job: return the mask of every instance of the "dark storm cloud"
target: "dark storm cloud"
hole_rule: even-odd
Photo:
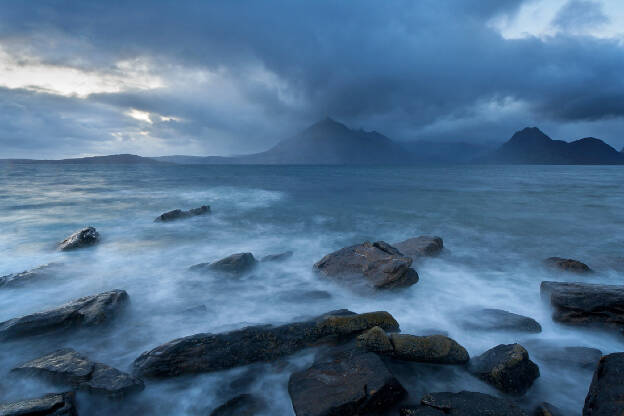
[[[22,109],[6,106],[0,140],[16,149],[63,145],[77,153],[113,148],[120,141],[109,141],[113,131],[146,132],[161,139],[162,151],[172,148],[207,153],[237,153],[260,150],[323,116],[331,115],[357,127],[376,129],[396,139],[428,138],[502,140],[524,125],[544,123],[553,126],[568,123],[583,123],[624,117],[624,88],[620,73],[624,65],[624,50],[616,40],[599,39],[564,31],[553,38],[504,39],[488,22],[502,13],[512,16],[522,4],[522,0],[450,1],[429,0],[384,2],[286,1],[141,2],[59,1],[10,2],[0,5],[0,45],[9,53],[26,55],[54,65],[70,66],[89,71],[124,73],[116,63],[146,57],[165,83],[162,88],[93,94],[84,99],[2,90],[0,101],[10,103],[14,94],[22,94]],[[570,29],[584,12],[599,24],[603,13],[590,1],[570,1],[558,14],[553,24]],[[153,113],[152,124],[131,119],[126,114],[132,108]],[[218,75],[213,83],[198,82],[193,74],[204,71]],[[149,142],[143,142],[137,151],[152,153]],[[616,132],[607,131],[607,140],[618,141]],[[124,149],[139,143],[121,139]],[[161,121],[156,115],[177,118],[172,121]]]

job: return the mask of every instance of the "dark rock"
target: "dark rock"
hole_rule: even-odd
[[[545,362],[555,364],[559,367],[575,367],[593,370],[597,367],[599,361],[602,356],[602,352],[598,349],[578,346],[566,346],[562,347],[558,345],[547,344],[543,342],[529,340],[525,344],[531,355],[534,359]]]
[[[263,257],[260,262],[277,262],[285,260],[293,256],[293,251],[287,251],[281,253],[268,255]]]
[[[393,333],[389,336],[394,349],[391,355],[395,358],[402,360],[420,362],[443,364],[463,364],[469,361],[469,356],[465,348],[452,339],[443,335],[419,336]]]
[[[162,214],[155,219],[154,222],[166,222],[181,219],[187,218],[195,216],[207,214],[211,212],[210,206],[203,205],[203,206],[185,211],[178,209],[167,212]]]
[[[83,389],[97,393],[102,393],[112,396],[118,397],[141,390],[145,387],[142,381],[112,367],[92,361],[72,349],[67,348],[56,351],[20,365],[12,370],[16,372],[46,377],[55,381],[68,384],[75,388]]]
[[[443,239],[437,236],[420,236],[415,238],[411,238],[393,245],[400,251],[400,252],[407,256],[411,257],[415,260],[422,257],[431,257],[439,255],[443,249]]]
[[[6,275],[0,277],[0,287],[16,287],[38,280],[46,278],[53,274],[55,270],[62,266],[62,263],[49,263],[24,272]]]
[[[0,404],[0,416],[77,416],[73,391],[64,393],[48,394],[39,398],[29,399],[11,403],[4,404]]]
[[[624,373],[624,353],[615,353],[604,356],[600,359],[598,367],[595,372],[586,397],[583,412],[583,416],[605,416],[620,415],[624,414]]]
[[[123,290],[113,290],[95,295],[83,297],[69,302],[56,308],[16,318],[0,323],[0,339],[4,339],[38,334],[60,329],[67,329],[82,326],[90,326],[102,324],[111,320],[114,316],[128,300],[128,294]]]
[[[141,377],[165,377],[191,373],[218,371],[255,362],[268,362],[293,353],[310,346],[323,342],[332,337],[349,337],[376,326],[389,330],[398,330],[398,324],[388,312],[375,312],[360,314],[353,314],[347,311],[335,311],[332,315],[327,314],[311,320],[278,326],[267,325],[247,327],[242,329],[220,334],[201,333],[173,340],[143,354],[134,361],[134,373]]]
[[[545,260],[545,264],[549,267],[563,271],[578,273],[589,273],[593,271],[585,264],[577,260],[572,259],[568,259],[557,257],[551,257]]]
[[[566,283],[545,281],[541,283],[541,296],[548,299],[554,308],[553,320],[564,323],[578,325],[599,325],[615,327],[621,329],[624,325],[624,286],[618,285],[606,285],[575,283]]]
[[[547,402],[543,402],[538,405],[533,414],[533,416],[563,416],[563,414],[560,409]]]
[[[400,416],[434,416],[445,415],[468,416],[528,416],[510,400],[495,397],[487,394],[474,392],[462,391],[458,393],[443,392],[426,394],[421,400],[421,406],[401,409]]]
[[[317,361],[309,369],[292,374],[289,380],[288,389],[296,416],[362,415],[387,409],[400,400],[406,394],[405,390],[376,354],[355,349],[341,351],[325,359]]]
[[[229,400],[215,409],[214,411],[210,413],[210,416],[253,416],[264,410],[266,406],[265,402],[259,398],[249,394],[242,394]]]
[[[256,266],[257,262],[252,253],[237,253],[212,263],[201,263],[190,267],[191,271],[201,272],[212,271],[231,274],[234,275],[239,275],[251,270]]]
[[[540,375],[538,366],[530,360],[529,355],[525,348],[518,344],[511,344],[507,345],[501,344],[489,350],[470,361],[469,370],[472,374],[506,393],[514,395],[523,395]]]
[[[72,234],[60,243],[59,242],[58,248],[63,251],[86,247],[96,244],[99,240],[100,235],[93,226],[89,226]]]
[[[472,330],[488,330],[511,331],[537,333],[542,331],[541,325],[532,318],[498,309],[489,309],[483,309],[463,312],[459,324],[464,328]]]
[[[389,353],[395,350],[389,338],[386,333],[382,328],[376,326],[366,331],[357,337],[357,341],[358,345],[364,348],[369,351],[373,352],[384,353]]]
[[[357,281],[364,279],[365,284],[377,289],[386,289],[410,286],[418,281],[418,275],[415,270],[411,268],[412,259],[403,255],[399,250],[382,241],[373,243],[367,242],[342,249],[327,255],[315,264],[314,268],[327,277],[343,280],[353,279]]]

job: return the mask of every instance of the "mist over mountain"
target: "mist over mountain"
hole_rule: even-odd
[[[29,164],[46,163],[69,164],[155,164],[164,163],[164,161],[159,161],[151,158],[130,154],[119,154],[117,155],[95,156],[89,157],[52,160],[22,159],[0,159],[0,163],[4,162],[4,163],[8,162]]]

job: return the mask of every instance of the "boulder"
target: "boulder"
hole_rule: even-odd
[[[327,255],[317,262],[314,266],[320,273],[330,278],[342,281],[346,280],[361,281],[367,286],[377,289],[387,289],[410,286],[418,282],[418,273],[411,267],[412,259],[403,255],[399,250],[382,241],[372,243],[367,242],[342,249]]]
[[[288,251],[276,254],[272,254],[265,256],[261,259],[261,262],[276,262],[283,261],[293,256],[293,251]]]
[[[15,367],[12,371],[31,375],[42,376],[71,386],[76,388],[117,397],[123,396],[129,393],[142,390],[144,386],[142,381],[126,373],[101,363],[94,362],[72,349],[67,348],[58,350]]]
[[[75,397],[73,392],[49,394],[38,398],[29,399],[11,403],[0,404],[0,416],[77,416],[75,404]]]
[[[551,404],[547,402],[541,402],[536,408],[533,413],[533,416],[563,416],[563,414],[561,410]]]
[[[212,263],[201,263],[190,267],[190,271],[201,272],[212,271],[221,273],[225,273],[235,275],[239,275],[249,271],[256,266],[257,262],[252,253],[237,253]]]
[[[605,416],[620,415],[624,414],[624,353],[619,352],[607,355],[602,357],[595,372],[586,397],[583,412],[583,416]]]
[[[394,348],[388,336],[384,330],[378,326],[376,326],[366,331],[357,337],[357,345],[369,351],[380,353],[390,353],[394,351]]]
[[[519,344],[511,344],[507,345],[501,344],[487,351],[481,355],[471,360],[469,366],[469,370],[472,374],[497,388],[503,392],[513,395],[522,395],[530,388],[534,381],[540,374],[538,366],[530,360],[527,350]]]
[[[253,416],[258,414],[266,408],[266,403],[261,399],[250,394],[242,394],[229,400],[218,407],[210,413],[210,416]]]
[[[421,400],[421,405],[416,407],[401,408],[400,413],[401,416],[438,416],[445,415],[468,416],[527,416],[526,413],[519,408],[510,400],[496,397],[483,393],[464,391],[456,393],[446,392],[432,393],[425,395]]]
[[[203,206],[185,211],[178,209],[173,210],[162,214],[157,217],[153,222],[165,222],[177,220],[210,213],[210,206],[203,205]]]
[[[538,333],[542,331],[541,325],[532,318],[499,309],[492,309],[488,308],[463,312],[462,317],[459,321],[459,325],[466,329],[473,330],[504,331],[524,332],[533,333]]]
[[[577,260],[571,259],[567,259],[559,257],[551,257],[543,261],[548,267],[562,271],[577,273],[588,273],[592,272],[589,266]]]
[[[317,361],[309,369],[291,374],[288,384],[288,389],[296,416],[362,415],[385,410],[395,404],[405,395],[406,391],[391,373],[377,354],[356,349],[342,351]]]
[[[53,262],[53,263],[46,264],[24,272],[11,274],[0,277],[0,287],[17,287],[38,280],[47,278],[54,274],[54,271],[61,267],[63,263],[57,263]]]
[[[56,308],[16,318],[0,323],[0,339],[5,339],[38,334],[61,329],[67,329],[82,326],[90,326],[102,324],[110,321],[128,300],[128,294],[123,290],[113,290],[95,295],[83,297],[64,304]]]
[[[545,281],[541,283],[541,296],[549,300],[554,309],[553,320],[568,324],[609,326],[621,329],[624,325],[624,285],[607,285],[576,283],[569,283]]]
[[[400,251],[400,252],[407,256],[411,257],[415,260],[422,257],[431,257],[439,255],[443,249],[443,239],[437,236],[420,236],[415,238],[411,238],[393,245]]]
[[[388,330],[398,330],[398,323],[388,312],[375,312],[360,314],[344,311],[334,311],[311,320],[278,326],[268,325],[247,327],[242,329],[220,334],[201,333],[173,340],[142,354],[134,361],[134,373],[140,377],[168,377],[189,373],[212,372],[249,364],[255,362],[268,362],[293,353],[310,346],[336,338],[354,336],[375,326]]]
[[[469,355],[465,348],[452,339],[443,335],[418,336],[394,333],[389,336],[394,349],[391,355],[395,358],[401,360],[430,363],[443,364],[466,364],[469,360]]]
[[[525,344],[531,356],[538,360],[556,365],[559,367],[574,367],[591,370],[595,370],[602,355],[601,351],[595,348],[576,346],[563,346],[550,344],[536,340],[528,340]]]
[[[75,232],[69,236],[58,245],[58,249],[64,251],[87,247],[91,246],[95,244],[99,241],[100,236],[94,227],[90,226]]]

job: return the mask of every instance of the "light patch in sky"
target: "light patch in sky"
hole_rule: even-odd
[[[128,111],[125,114],[130,117],[140,121],[146,122],[152,125],[152,121],[150,117],[150,113],[132,108]]]

